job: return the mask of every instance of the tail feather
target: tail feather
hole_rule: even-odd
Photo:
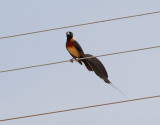
[[[96,75],[103,79],[108,78],[108,75],[105,68],[101,62],[95,57],[94,58],[90,58],[86,59],[89,64],[92,68],[92,71],[94,71]],[[90,57],[94,55],[86,54],[85,55],[86,57]]]
[[[89,71],[93,71],[93,69],[90,64],[87,60],[88,59],[85,59],[81,61],[85,64],[86,67]]]
[[[119,91],[122,95],[126,96],[123,92],[112,83],[109,81],[107,72],[105,68],[101,62],[100,63],[100,59],[99,61],[96,57],[88,59],[87,60],[87,61],[93,69],[93,70],[97,76],[98,76],[104,80],[105,82],[109,84],[114,88]],[[94,55],[86,54],[85,55],[86,57],[90,57]]]
[[[110,85],[117,90],[123,95],[127,97],[127,95],[125,94],[117,87],[112,83],[110,81]]]

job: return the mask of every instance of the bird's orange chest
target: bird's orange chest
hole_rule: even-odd
[[[74,41],[73,37],[69,42],[66,43],[67,50],[74,56],[78,58],[80,57],[80,53],[79,52],[75,47],[73,43]]]

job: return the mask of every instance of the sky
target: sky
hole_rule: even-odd
[[[0,119],[16,117],[27,115],[42,113],[60,110],[80,107],[136,98],[151,96],[160,94],[160,66],[159,68],[160,60],[159,56],[160,48],[150,50],[131,53],[102,57],[99,58],[106,68],[109,75],[109,79],[127,95],[126,98],[120,93],[94,74],[86,69],[84,65],[80,66],[77,62],[72,63],[68,62],[54,65],[10,72],[0,74]],[[66,40],[66,31],[73,31],[74,37],[82,47],[85,53],[96,55],[141,48],[160,45],[160,27],[160,14],[151,15],[114,21],[79,27],[70,28],[36,34],[5,39],[0,39],[0,71],[4,70],[42,64],[72,59],[70,55],[67,51],[65,46]],[[1,0],[0,3],[0,37],[5,36],[41,30],[96,21],[113,18],[156,11],[160,11],[160,0],[120,0],[83,0],[79,1],[71,0],[64,1],[60,0]],[[108,124],[113,125],[117,124],[122,125],[143,125],[160,124],[160,98],[152,99],[126,103],[100,107],[81,110],[29,118],[10,121],[0,122],[0,125],[54,125],[52,124],[61,125],[67,124],[72,125],[80,125],[84,124],[89,125],[95,125],[99,124],[104,125]]]

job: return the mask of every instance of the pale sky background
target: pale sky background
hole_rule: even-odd
[[[15,117],[66,109],[123,100],[151,96],[160,94],[160,48],[144,51],[124,54],[104,57],[99,58],[106,68],[109,75],[109,79],[119,87],[129,97],[126,98],[98,77],[92,72],[90,72],[84,67],[75,62],[73,64],[69,62],[60,64],[24,70],[5,73],[0,73],[0,119]],[[160,45],[160,14],[155,14],[146,16],[127,19],[97,24],[54,31],[0,40],[0,70],[4,70],[59,61],[72,59],[65,47],[66,39],[66,31],[72,31],[76,40],[80,43],[85,53],[97,55],[146,47]],[[0,0],[0,37],[10,35],[46,29],[107,19],[131,15],[138,14],[160,10],[160,0],[78,0],[80,1],[71,0]],[[74,111],[43,116],[23,119],[4,122],[0,122],[0,125],[89,125],[160,125],[160,98],[152,99],[94,108]]]

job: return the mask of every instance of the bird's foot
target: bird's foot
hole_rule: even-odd
[[[71,60],[70,58],[70,62],[73,63],[74,59],[72,58]]]
[[[72,63],[74,62],[72,61],[74,61],[78,62],[78,58],[73,58],[69,61]]]

